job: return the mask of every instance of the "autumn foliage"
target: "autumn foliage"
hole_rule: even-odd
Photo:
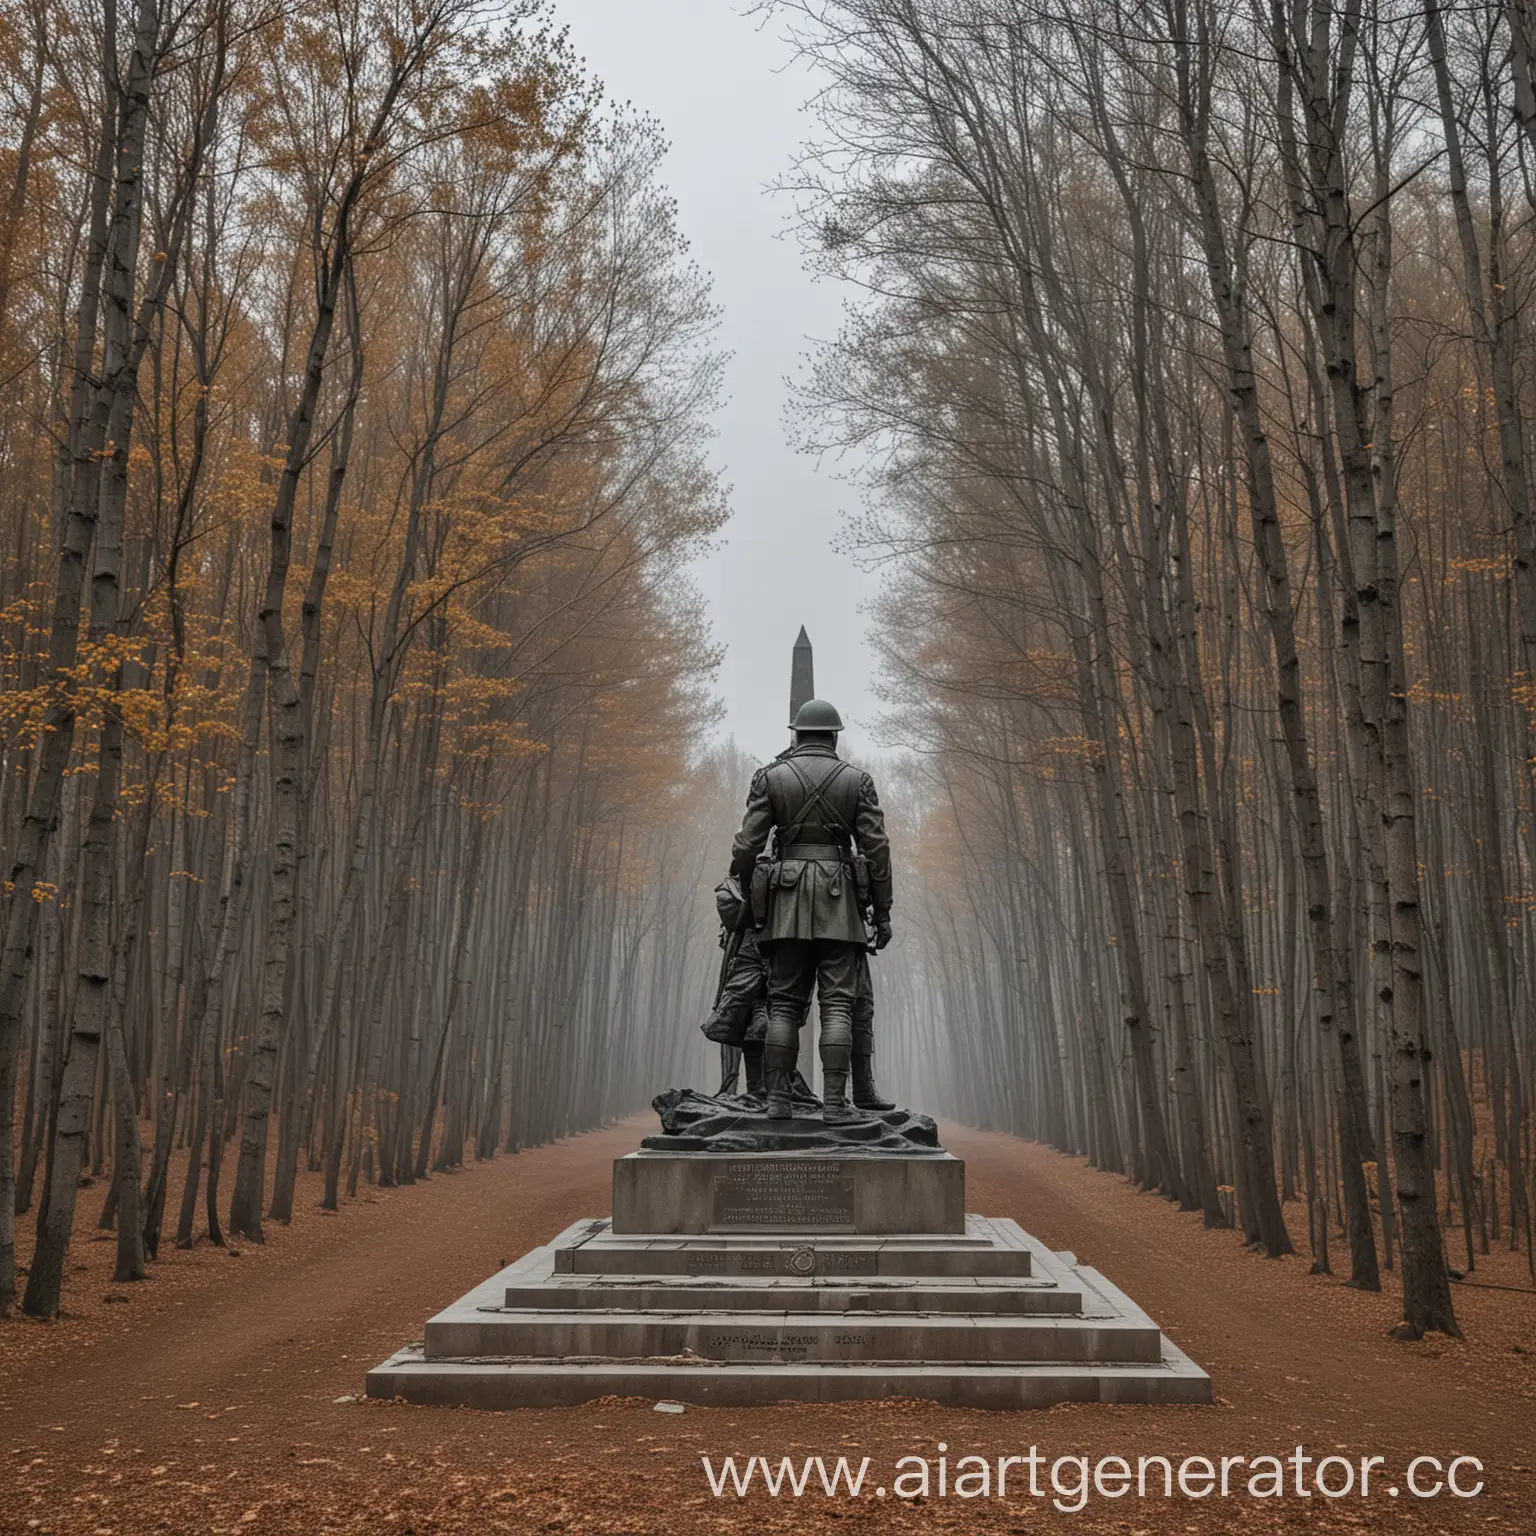
[[[494,24],[461,0],[278,7],[256,0],[99,6],[39,0],[0,11],[0,364],[7,382],[0,411],[0,835],[7,853],[0,1008],[0,1311],[13,1297],[14,1212],[38,1214],[25,1309],[54,1313],[80,1173],[111,1164],[122,1279],[140,1278],[169,1226],[182,1245],[289,1213],[299,1158],[326,1169],[326,1200],[593,1123],[644,1097],[633,1064],[675,1051],[700,870],[683,800],[715,659],[682,568],[724,513],[700,451],[718,375],[708,294],[676,234],[652,126],[607,106],[536,3],[503,8]],[[193,1165],[181,1211],[164,1212],[167,1161],[183,1145]]]

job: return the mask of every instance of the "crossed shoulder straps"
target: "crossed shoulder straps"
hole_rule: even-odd
[[[793,823],[779,831],[780,845],[792,843],[794,838],[813,810],[819,806],[836,826],[853,838],[853,830],[843,816],[826,798],[827,792],[845,769],[852,767],[845,761],[837,759],[833,770],[813,786],[791,757],[780,759],[794,774],[806,796]]]

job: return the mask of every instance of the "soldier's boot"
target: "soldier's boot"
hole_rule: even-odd
[[[847,1092],[851,1050],[851,1025],[845,1010],[824,1006],[819,1046],[823,1083],[823,1119],[828,1125],[859,1121],[862,1117],[849,1101]]]
[[[849,1055],[846,1047],[822,1050],[823,1102],[822,1118],[828,1124],[839,1124],[859,1121],[864,1117],[850,1103],[847,1092]]]
[[[853,1008],[851,1042],[852,1100],[856,1108],[880,1113],[894,1109],[895,1105],[880,1095],[875,1085],[873,1069],[874,1034],[873,1027],[873,997],[867,977]]]
[[[776,1120],[787,1120],[792,1118],[791,1086],[797,1053],[794,1047],[779,1045],[769,1042],[763,1049],[763,1066],[767,1117]]]
[[[764,1046],[760,1043],[749,1040],[742,1046],[742,1056],[746,1081],[745,1086],[747,1095],[760,1098],[764,1096],[765,1089],[764,1076]]]
[[[852,1102],[857,1109],[878,1112],[890,1111],[896,1107],[894,1103],[880,1095],[875,1084],[872,1054],[859,1053],[851,1056]]]

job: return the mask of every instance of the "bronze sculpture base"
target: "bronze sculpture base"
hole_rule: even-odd
[[[642,1147],[651,1151],[752,1153],[757,1152],[812,1152],[910,1155],[942,1152],[933,1119],[901,1109],[879,1112],[861,1111],[855,1121],[829,1123],[822,1117],[820,1100],[795,1098],[792,1119],[769,1120],[764,1100],[750,1095],[708,1095],[689,1089],[671,1089],[652,1101],[661,1119],[664,1133],[643,1138]]]

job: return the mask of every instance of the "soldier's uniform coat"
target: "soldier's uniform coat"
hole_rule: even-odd
[[[888,922],[892,896],[889,844],[873,778],[840,759],[830,745],[803,744],[780,757],[754,775],[741,828],[733,846],[732,870],[753,895],[753,914],[766,967],[770,1014],[800,1027],[815,986],[822,1012],[824,1050],[831,1019],[845,1031],[856,1014],[867,1031],[873,1004],[865,952],[867,933],[853,866],[855,851],[868,862],[868,901],[876,924]],[[773,860],[765,864],[766,888],[753,875],[772,835],[775,839]]]
[[[889,841],[872,777],[840,759],[830,745],[803,744],[757,772],[752,782],[742,826],[733,845],[732,869],[748,890],[757,858],[776,829],[778,858],[766,896],[766,910],[757,913],[759,941],[765,948],[783,940],[830,940],[864,945],[867,934],[855,887],[850,859],[855,848],[869,863],[871,905],[876,922],[888,920],[892,892]]]

